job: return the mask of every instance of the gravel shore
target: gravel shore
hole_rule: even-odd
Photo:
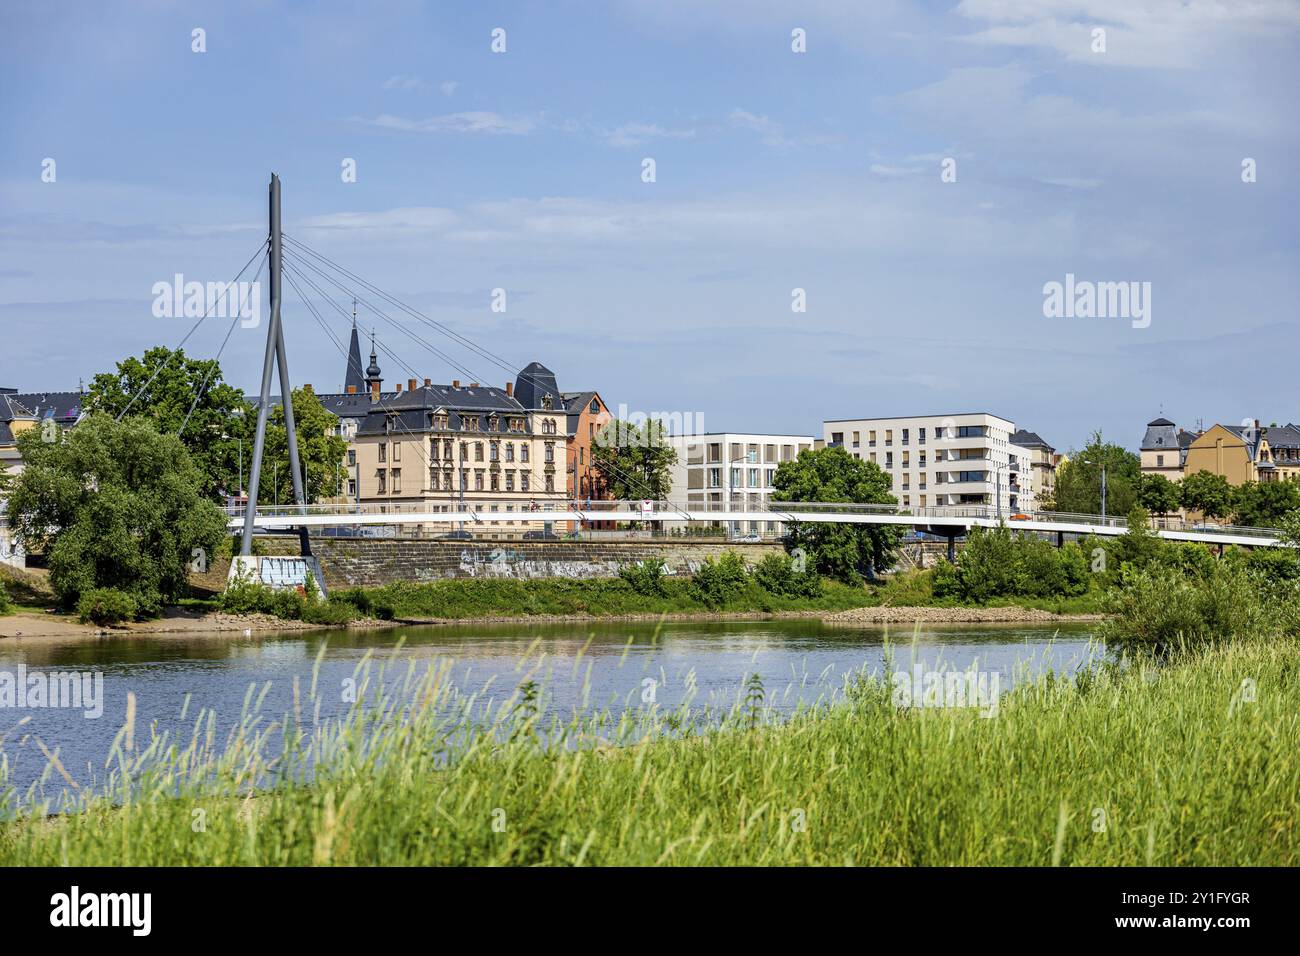
[[[995,607],[991,608],[971,607],[883,607],[859,608],[828,614],[824,619],[826,623],[837,625],[874,625],[888,623],[910,623],[917,622],[937,624],[945,623],[1048,622],[1101,621],[1103,614],[1077,614],[1061,615],[1042,610],[1016,607]]]

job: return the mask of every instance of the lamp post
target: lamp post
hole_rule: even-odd
[[[1103,524],[1105,523],[1107,503],[1107,490],[1106,465],[1104,461],[1100,462],[1101,470],[1101,516]],[[1086,458],[1083,463],[1090,464],[1098,464]]]

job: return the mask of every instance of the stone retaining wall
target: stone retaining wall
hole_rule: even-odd
[[[784,553],[780,543],[706,543],[668,540],[584,542],[565,541],[493,542],[402,539],[360,539],[312,538],[312,551],[321,564],[328,587],[377,586],[397,581],[423,582],[450,578],[497,578],[516,579],[554,577],[588,578],[617,576],[619,566],[656,558],[663,561],[670,574],[690,574],[708,557],[715,557],[729,550],[739,552],[751,566],[768,553]],[[260,537],[258,551],[265,554],[298,554],[296,537]]]

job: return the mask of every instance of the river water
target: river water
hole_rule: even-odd
[[[746,678],[760,675],[769,705],[783,712],[842,693],[846,677],[864,668],[885,675],[887,644],[894,669],[975,670],[997,677],[1001,690],[1046,668],[1069,674],[1099,656],[1087,626],[961,625],[879,628],[835,628],[815,619],[769,621],[463,625],[408,627],[381,630],[264,634],[247,637],[227,634],[110,638],[59,643],[0,644],[0,679],[74,671],[90,686],[102,676],[102,714],[88,717],[89,708],[18,706],[16,700],[0,704],[0,748],[7,763],[7,784],[22,791],[49,769],[42,743],[82,787],[103,779],[106,757],[126,715],[128,692],[136,698],[136,740],[147,740],[151,728],[188,734],[200,709],[215,711],[221,737],[238,721],[251,687],[264,696],[260,712],[277,717],[293,709],[295,677],[302,694],[316,676],[321,717],[336,716],[349,708],[346,691],[361,666],[373,671],[382,663],[391,672],[444,664],[456,688],[488,701],[505,699],[526,679],[542,687],[545,712],[566,719],[576,712],[641,706],[650,686],[661,709],[689,706],[725,711],[743,697]]]

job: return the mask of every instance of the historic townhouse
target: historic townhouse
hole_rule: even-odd
[[[566,455],[567,409],[552,372],[540,363],[531,363],[504,389],[477,383],[441,385],[409,379],[406,390],[383,391],[372,353],[368,410],[357,426],[349,452],[350,490],[363,506],[377,506],[382,513],[459,511],[516,512],[521,516],[495,529],[506,534],[546,528],[545,511],[563,510],[568,500]],[[348,402],[348,411],[356,415],[350,400],[331,395],[326,407]]]

